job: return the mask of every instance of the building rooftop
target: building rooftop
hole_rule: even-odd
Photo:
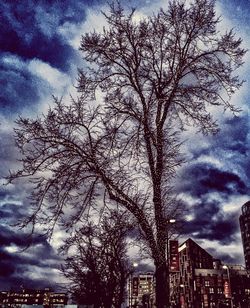
[[[242,207],[242,214],[246,214],[249,213],[250,215],[250,201],[246,202]]]

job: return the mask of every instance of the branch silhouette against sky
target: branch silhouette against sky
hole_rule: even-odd
[[[36,118],[36,114],[47,113],[49,103],[53,109],[52,95],[63,96],[63,102],[70,102],[69,94],[75,95],[76,90],[71,84],[76,84],[77,68],[82,66],[81,54],[78,50],[81,35],[94,28],[101,30],[106,21],[100,12],[108,9],[104,2],[79,2],[75,0],[66,4],[55,3],[50,7],[45,0],[36,5],[31,1],[26,5],[12,3],[2,4],[4,25],[1,29],[1,52],[0,57],[1,73],[1,124],[0,128],[1,148],[1,172],[2,184],[9,170],[18,167],[18,154],[14,145],[12,128],[18,115]],[[245,64],[238,74],[247,81],[232,98],[231,103],[243,110],[235,116],[212,108],[211,113],[217,119],[221,129],[217,135],[204,137],[198,134],[191,128],[184,132],[184,150],[187,162],[178,173],[175,182],[177,191],[188,210],[184,235],[191,237],[214,255],[227,261],[242,263],[242,250],[238,222],[241,205],[249,199],[249,126],[247,72],[249,63],[247,54],[244,59]],[[30,249],[21,255],[17,251],[27,245],[28,238],[11,226],[16,220],[24,217],[30,209],[31,202],[28,198],[31,192],[30,183],[22,181],[1,188],[1,256],[0,284],[4,288],[26,284],[40,286],[46,271],[53,269],[51,274],[56,282],[57,278],[56,274],[59,261],[54,249],[58,247],[60,240],[65,235],[57,228],[50,244],[43,238],[34,239]],[[250,23],[248,3],[244,1],[217,1],[216,6],[216,13],[223,16],[221,25],[222,29],[229,29],[233,27],[237,37],[243,37],[243,47],[248,49]],[[150,15],[160,7],[166,8],[165,2],[137,2],[136,18],[146,15]],[[41,257],[47,253],[50,261],[48,267]],[[216,251],[219,244],[224,248]],[[136,5],[131,1],[127,7]]]

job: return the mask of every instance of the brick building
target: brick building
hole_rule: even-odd
[[[20,307],[23,305],[41,305],[47,307],[60,307],[66,305],[68,300],[66,293],[61,293],[53,292],[51,289],[47,288],[40,290],[27,289],[23,288],[21,292],[11,291],[0,291],[0,307]]]
[[[242,213],[239,218],[241,232],[244,254],[246,269],[250,270],[250,201],[247,201],[242,207]]]
[[[155,300],[154,293],[155,295],[154,274],[150,272],[151,273],[141,273],[135,274],[131,276],[128,282],[128,307],[138,307],[142,305],[144,305],[147,307],[154,307],[153,304]]]
[[[195,281],[196,276],[195,275],[195,269],[213,269],[213,257],[196,243],[191,239],[186,240],[179,248],[179,260],[180,264],[179,281],[177,276],[176,281],[179,285],[178,289],[180,300],[181,307],[186,308],[191,307],[193,308],[194,303],[198,302],[196,291],[194,287],[196,282]]]
[[[241,266],[223,265],[220,260],[214,258],[191,239],[189,239],[179,246],[179,253],[180,271],[177,273],[172,273],[170,277],[171,301],[173,307],[190,308],[220,308],[225,307],[250,308],[250,276],[248,271]]]

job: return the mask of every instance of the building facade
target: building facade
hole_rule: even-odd
[[[180,269],[179,273],[172,273],[170,277],[171,299],[172,307],[189,308],[224,308],[222,307],[246,308],[250,308],[250,276],[248,271],[241,266],[235,265],[223,265],[220,260],[214,258],[191,239],[189,239],[179,246],[179,255]]]
[[[220,307],[229,306],[230,308],[231,302],[231,295],[230,286],[227,274],[225,270],[221,269],[195,269],[194,284],[194,289],[195,297],[194,308],[202,307]]]
[[[178,286],[177,291],[179,292],[180,304],[181,307],[184,308],[194,307],[194,303],[198,302],[195,286],[195,269],[213,269],[213,257],[196,243],[191,239],[189,239],[179,246],[179,260],[180,264],[179,281],[177,277],[175,277],[175,284],[177,281]]]
[[[240,265],[228,265],[224,264],[218,259],[216,259],[191,239],[189,239],[179,246],[175,241],[170,250],[169,260],[170,276],[170,298],[171,308],[250,308],[250,272]],[[153,273],[141,274],[141,273],[130,277],[128,285],[128,296],[127,307],[155,307],[155,285]],[[178,247],[178,254],[176,251],[176,243]],[[178,258],[178,264],[175,262]]]
[[[0,307],[20,307],[24,305],[37,305],[47,307],[62,307],[67,304],[68,299],[66,293],[57,293],[52,291],[51,289],[47,288],[40,290],[27,289],[23,288],[21,292],[11,291],[0,291]]]
[[[243,248],[245,261],[246,269],[250,270],[250,201],[249,201],[243,205],[242,208],[242,214],[241,214],[239,219],[241,232]]]
[[[151,272],[147,273],[140,273],[132,275],[129,279],[128,284],[128,307],[142,307],[140,306],[149,307],[156,307],[154,306],[155,298],[155,289],[154,274]]]

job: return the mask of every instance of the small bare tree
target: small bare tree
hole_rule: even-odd
[[[137,221],[142,235],[148,246],[155,265],[156,289],[156,302],[158,308],[169,307],[169,287],[166,248],[169,219],[169,194],[170,184],[176,169],[180,164],[178,135],[186,125],[195,126],[204,133],[215,133],[219,128],[209,112],[210,106],[217,106],[235,112],[239,111],[229,102],[232,95],[243,84],[233,72],[241,65],[245,52],[240,46],[242,41],[236,38],[233,32],[220,33],[217,28],[219,21],[215,15],[214,0],[194,0],[189,4],[181,0],[171,0],[166,11],[161,10],[155,15],[138,21],[134,10],[127,16],[119,3],[110,6],[110,13],[105,15],[109,27],[98,33],[88,33],[83,36],[80,49],[89,65],[88,69],[80,70],[78,82],[79,97],[67,105],[55,99],[55,107],[49,110],[48,114],[35,120],[21,118],[17,120],[16,139],[22,155],[23,169],[10,175],[10,180],[20,177],[31,177],[36,185],[32,197],[35,210],[25,223],[45,224],[48,231],[52,231],[56,222],[62,223],[65,228],[71,228],[91,208],[98,209],[98,199],[102,196],[111,203],[116,203],[127,210]],[[95,101],[96,91],[101,91],[102,99]]]
[[[128,277],[131,271],[129,261],[127,255],[127,243],[126,239],[131,228],[125,219],[126,215],[117,213],[116,211],[112,211],[110,215],[104,215],[98,225],[90,223],[78,230],[74,236],[67,239],[61,249],[65,253],[70,249],[74,248],[74,254],[66,258],[65,264],[62,269],[63,274],[69,279],[69,290],[78,304],[84,304],[93,305],[97,308],[103,307],[106,308],[112,308],[110,307],[120,308],[125,298],[125,288]]]

